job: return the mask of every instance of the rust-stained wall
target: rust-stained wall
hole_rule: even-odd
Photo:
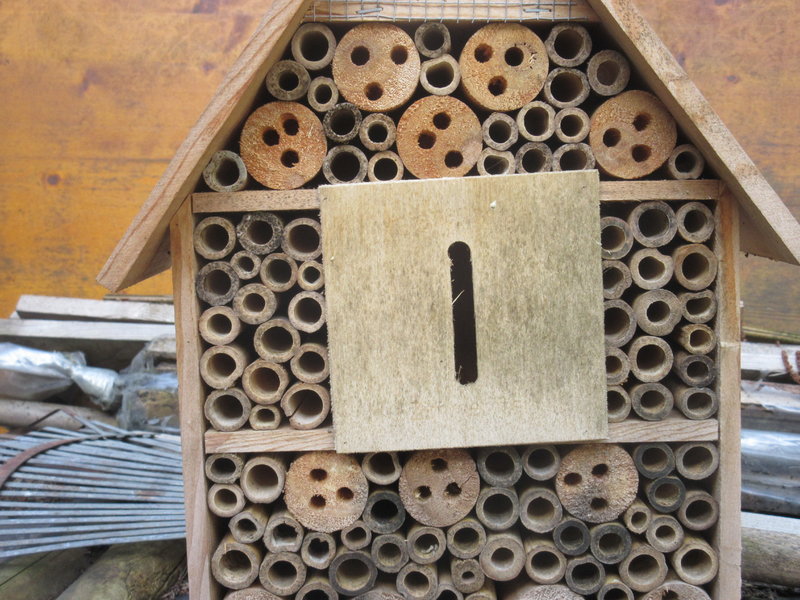
[[[105,292],[93,280],[109,252],[164,169],[170,157],[213,94],[228,65],[232,63],[257,24],[268,0],[139,0],[133,3],[119,0],[14,0],[0,4],[0,269],[0,317],[10,313],[20,292],[99,297]],[[795,0],[637,0],[637,4],[783,198],[800,218],[800,107],[800,16]],[[746,258],[743,288],[745,326],[800,333],[800,269]],[[162,275],[129,290],[138,293],[169,293],[169,277]]]

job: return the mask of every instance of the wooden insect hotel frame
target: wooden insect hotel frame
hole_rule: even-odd
[[[99,282],[116,291],[172,266],[177,327],[190,589],[192,598],[335,600],[341,596],[375,600],[616,598],[729,600],[740,596],[739,252],[743,251],[798,265],[800,257],[799,225],[629,0],[506,2],[361,2],[273,0],[262,23],[99,276]]]

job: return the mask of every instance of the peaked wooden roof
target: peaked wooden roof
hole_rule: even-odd
[[[558,20],[574,18],[601,22],[653,91],[667,107],[690,140],[694,143],[740,203],[743,223],[741,238],[741,250],[793,264],[800,264],[800,226],[775,192],[665,46],[644,19],[630,0],[581,0],[570,3],[555,3],[548,14],[524,13],[523,3],[511,1],[497,4],[476,3],[485,13],[478,18],[497,20]],[[320,20],[346,20],[349,15],[336,13],[340,9],[347,10],[347,3],[327,0],[272,0],[267,13],[243,52],[225,78],[216,94],[173,158],[164,174],[125,233],[98,276],[99,283],[114,291],[125,288],[169,268],[168,223],[199,181],[203,169],[214,152],[225,146],[231,133],[245,120],[269,68],[280,58],[294,31],[308,12]],[[404,14],[391,13],[392,2],[365,3],[374,8],[360,12],[364,19],[450,19],[470,21],[475,19],[475,9],[468,0],[441,0],[416,4],[402,3]]]

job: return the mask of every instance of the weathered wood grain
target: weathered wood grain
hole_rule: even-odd
[[[16,312],[22,319],[82,320],[151,323],[174,324],[174,311],[171,303],[162,303],[126,301],[102,300],[34,295],[25,294],[19,297],[16,307]]]

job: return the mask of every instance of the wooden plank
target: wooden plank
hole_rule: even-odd
[[[793,433],[800,432],[800,385],[772,383],[765,382],[741,381],[741,415],[743,428]]]
[[[16,312],[21,318],[34,319],[107,321],[174,324],[174,312],[172,304],[128,301],[101,300],[33,295],[21,295],[17,303]]]
[[[391,182],[377,186],[344,185],[320,187],[331,382],[337,452],[358,452],[592,440],[607,437],[604,343],[599,252],[598,176],[596,171]],[[460,281],[456,242],[466,249],[464,282]],[[460,315],[459,307],[468,306],[467,314]]]
[[[792,587],[800,586],[800,571],[797,567],[800,563],[800,519],[747,512],[742,512],[741,517],[743,548],[742,564],[744,577],[751,581],[763,582]]]
[[[212,154],[224,146],[232,130],[245,119],[262,85],[266,73],[283,52],[307,8],[310,0],[273,0],[262,22],[245,49],[227,75],[214,97],[172,159],[166,171],[116,247],[98,276],[98,282],[113,291],[129,286],[168,267],[170,261],[165,242],[169,221],[193,189]]]
[[[216,532],[213,518],[207,509],[204,464],[204,447],[203,432],[205,428],[203,405],[205,394],[199,374],[199,363],[201,344],[197,328],[200,310],[195,291],[195,276],[198,268],[193,246],[194,218],[191,209],[191,203],[187,202],[180,208],[170,226],[171,252],[176,266],[173,270],[173,287],[176,311],[176,338],[178,350],[178,366],[181,442],[183,462],[184,496],[187,531],[187,554],[188,576],[192,597],[204,600],[215,600],[220,597],[219,587],[213,579],[210,570],[210,559],[216,544]]]
[[[719,180],[706,180],[684,181],[658,180],[654,181],[600,181],[600,192],[601,200],[606,202],[619,201],[653,200],[676,201],[699,200],[714,200],[719,197],[720,185]]]
[[[800,371],[800,367],[797,363],[796,357],[800,350],[800,345],[784,345],[761,343],[743,342],[741,346],[741,370],[744,378],[757,380],[768,377],[786,377],[788,374],[782,353],[786,353],[790,365],[796,372]]]
[[[630,0],[587,0],[600,17],[601,21],[652,90],[664,103],[685,133],[701,152],[709,164],[719,175],[740,203],[745,214],[768,243],[769,251],[767,257],[794,264],[800,264],[800,226],[790,212],[719,118],[667,48],[656,35]],[[743,249],[748,252],[764,251],[764,247]]]
[[[303,431],[284,426],[274,431],[263,431],[243,430],[232,432],[220,432],[208,429],[205,434],[205,449],[208,454],[220,452],[292,452],[329,451],[335,449],[333,428],[325,428]],[[650,422],[633,419],[618,423],[609,423],[609,437],[601,442],[616,443],[635,443],[647,441],[665,441],[674,442],[697,441],[716,441],[718,437],[718,423],[716,419],[693,421],[677,416],[658,422]]]
[[[741,532],[740,523],[741,501],[741,482],[740,347],[740,312],[738,271],[739,249],[739,225],[738,204],[732,193],[726,190],[717,204],[714,250],[719,262],[717,285],[718,311],[716,321],[716,331],[718,342],[719,373],[717,391],[720,405],[718,415],[720,426],[719,442],[720,464],[713,486],[713,493],[720,506],[719,525],[714,529],[713,542],[719,553],[719,573],[713,584],[713,597],[717,600],[736,599],[740,597],[741,579]]]

